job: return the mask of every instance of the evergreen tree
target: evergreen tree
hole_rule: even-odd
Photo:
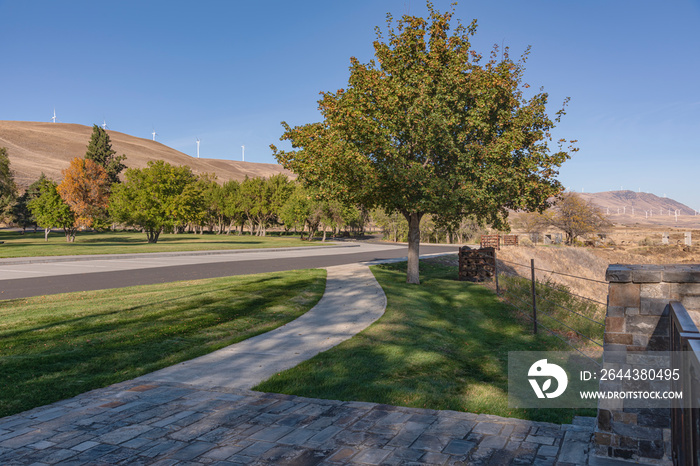
[[[36,234],[37,224],[37,220],[29,208],[29,203],[40,195],[40,189],[45,180],[47,180],[46,175],[42,172],[39,178],[30,185],[27,189],[18,199],[13,209],[13,213],[15,222],[18,226],[23,228],[23,233],[26,228],[30,226],[34,226],[34,231]]]
[[[10,162],[6,147],[0,147],[0,221],[6,221],[11,219],[13,205],[16,199],[16,187],[13,175],[10,169]]]
[[[115,183],[119,183],[119,174],[127,167],[121,162],[127,158],[126,155],[116,156],[116,152],[112,148],[109,136],[104,129],[94,124],[92,136],[87,148],[85,159],[91,160],[102,166],[107,173],[110,185]]]

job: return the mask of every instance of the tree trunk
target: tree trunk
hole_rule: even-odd
[[[408,239],[408,250],[407,273],[407,283],[414,284],[419,284],[419,258],[420,236],[420,222],[423,215],[422,213],[411,212],[411,213],[404,214],[409,224]]]
[[[160,230],[147,230],[146,232],[148,241],[147,242],[151,244],[153,244],[157,243],[160,232]]]
[[[48,242],[48,236],[51,229],[52,228],[46,228],[44,229],[45,237],[45,241]]]

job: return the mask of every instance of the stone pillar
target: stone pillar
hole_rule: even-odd
[[[692,236],[691,232],[685,232],[684,235],[684,244],[689,247],[692,246]]]
[[[682,266],[667,265],[610,265],[606,273],[606,279],[609,283],[609,289],[604,342],[604,354],[612,355],[611,351],[619,354],[629,351],[669,351],[669,301],[679,301],[689,310],[700,310],[700,265]],[[670,464],[671,453],[670,440],[670,409],[625,408],[624,400],[600,400],[598,410],[598,422],[594,441],[596,455],[666,464]]]

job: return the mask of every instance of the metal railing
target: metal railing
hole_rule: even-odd
[[[674,465],[683,466],[700,466],[700,407],[700,351],[700,333],[687,311],[681,303],[673,301],[669,305],[669,317],[670,349],[672,353],[672,368],[678,370],[684,376],[673,384],[673,389],[677,391],[682,390],[685,398],[680,400],[673,400],[671,412],[672,456]]]

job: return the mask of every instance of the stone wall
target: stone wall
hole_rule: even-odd
[[[607,270],[606,279],[609,283],[609,290],[604,342],[604,361],[610,364],[611,354],[619,355],[629,351],[666,351],[670,349],[669,324],[669,301],[680,301],[689,311],[700,310],[700,265],[685,266],[639,265],[611,265]],[[670,409],[660,408],[626,408],[624,400],[601,400],[598,409],[598,424],[594,440],[596,455],[636,460],[670,464],[671,452]],[[601,390],[613,388],[608,381],[605,385],[601,381]]]

